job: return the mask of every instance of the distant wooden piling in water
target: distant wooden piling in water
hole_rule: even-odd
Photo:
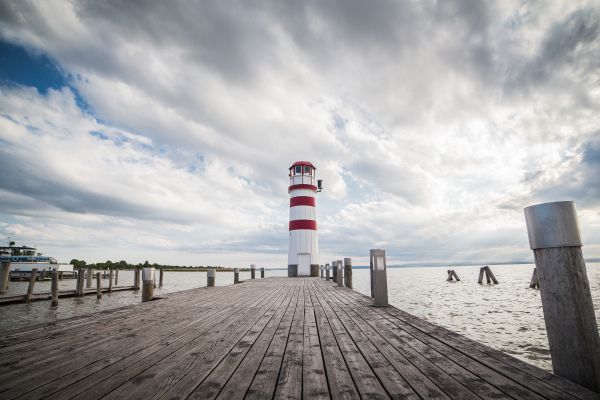
[[[4,294],[8,290],[11,265],[11,261],[2,261],[0,264],[0,294]]]
[[[479,274],[478,281],[479,284],[482,284],[484,275],[485,275],[486,281],[489,284],[493,282],[494,284],[498,284],[498,282],[491,270],[489,266],[483,266],[485,267],[481,267]]]
[[[118,281],[119,271],[117,268],[115,271],[114,283],[115,287],[118,285]]]
[[[59,292],[58,287],[58,279],[59,275],[58,271],[54,270],[52,272],[51,293],[52,298],[51,301],[51,307],[57,307],[58,305],[58,296]]]
[[[351,258],[344,258],[344,283],[346,287],[351,289],[353,288],[352,275],[352,262]]]
[[[538,288],[539,288],[539,280],[537,272],[537,268],[534,268],[533,270],[531,279],[529,287],[533,289]]]
[[[554,373],[600,393],[600,339],[582,249],[582,243],[575,205],[572,200],[534,205],[524,209],[530,247],[533,251],[536,268],[540,283],[540,292]]]
[[[216,274],[216,269],[212,268],[209,268],[207,271],[207,287],[213,287],[215,286]]]
[[[83,268],[79,268],[77,273],[76,288],[76,294],[79,298],[80,297],[84,296],[85,272]]]
[[[454,270],[447,270],[447,274],[448,274],[446,282],[447,281],[453,281],[453,279],[456,279],[457,282],[461,280],[460,279]]]
[[[27,291],[26,300],[27,303],[31,302],[35,284],[37,272],[37,268],[33,268],[31,272],[28,289]]]
[[[251,264],[251,279],[255,279],[256,266],[255,264]]]
[[[133,285],[136,291],[140,289],[140,268],[138,267],[134,267],[134,280]]]
[[[163,285],[164,269],[162,268],[160,268],[159,277],[159,287],[162,287]]]
[[[102,277],[100,272],[97,272],[96,275],[96,291],[97,299],[102,299]]]
[[[239,268],[234,268],[234,284],[239,284]]]
[[[155,271],[153,267],[147,267],[142,269],[142,302],[147,302],[153,300],[154,284],[154,279]]]
[[[265,271],[264,267],[261,267],[260,271],[261,273],[261,278],[264,278],[265,276]]]
[[[93,279],[92,275],[93,273],[93,269],[90,267],[87,268],[86,281],[86,288],[91,289],[92,287],[92,279]]]
[[[110,270],[109,277],[109,293],[112,293],[113,289],[113,285],[114,271],[112,270]]]

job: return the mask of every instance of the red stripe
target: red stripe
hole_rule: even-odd
[[[290,207],[299,206],[310,206],[315,207],[316,205],[315,198],[311,196],[296,196],[298,197],[294,197],[290,198]]]
[[[294,220],[289,222],[289,230],[298,230],[302,229],[311,230],[317,230],[317,225],[316,221],[312,220]]]
[[[317,187],[315,185],[305,184],[295,184],[297,185],[293,185],[289,186],[288,193],[289,193],[294,190],[301,189],[307,189],[312,190],[316,192],[317,191]]]

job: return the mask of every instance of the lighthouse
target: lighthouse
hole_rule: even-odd
[[[316,203],[315,199],[316,193],[321,191],[321,180],[316,181],[316,169],[312,163],[305,161],[296,161],[289,169],[289,176],[290,182],[288,191],[290,195],[289,247],[288,260],[288,276],[292,277],[301,276],[309,276],[318,277],[319,270],[318,257],[318,247],[316,213]]]

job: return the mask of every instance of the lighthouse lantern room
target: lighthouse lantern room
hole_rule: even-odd
[[[288,191],[290,195],[289,247],[288,260],[288,276],[292,277],[301,276],[309,276],[318,277],[319,272],[318,255],[318,247],[316,213],[316,203],[315,198],[317,191],[321,192],[321,180],[316,181],[316,169],[312,163],[305,161],[296,161],[289,169],[290,186]]]

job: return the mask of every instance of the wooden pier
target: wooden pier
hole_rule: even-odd
[[[194,289],[169,295],[159,300],[0,334],[0,399],[94,399],[277,398],[308,398],[507,399],[600,399],[600,395],[571,382],[392,307],[372,307],[372,299],[318,278],[269,278],[247,281],[238,285]]]

